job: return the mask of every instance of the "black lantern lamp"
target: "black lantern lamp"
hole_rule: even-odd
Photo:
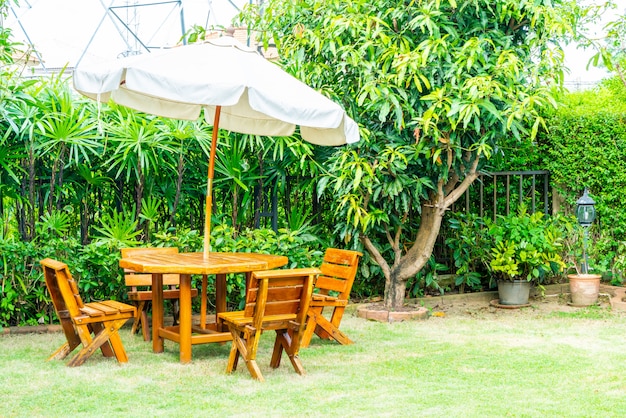
[[[595,219],[596,214],[595,211],[595,202],[588,194],[588,189],[585,189],[583,195],[577,200],[577,204],[576,213],[577,219],[580,225],[584,227],[588,227],[592,224]]]
[[[595,208],[595,202],[588,194],[588,189],[585,188],[583,195],[577,200],[576,215],[579,224],[584,228],[583,251],[582,273],[587,274],[588,272],[588,262],[586,249],[588,237],[588,230],[595,219],[596,215]]]

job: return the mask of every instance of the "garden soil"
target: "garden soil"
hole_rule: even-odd
[[[534,289],[529,300],[529,304],[521,307],[511,307],[503,306],[498,303],[498,291],[467,293],[450,293],[440,296],[429,296],[411,300],[404,309],[410,310],[420,306],[428,309],[430,317],[450,318],[469,317],[478,319],[483,318],[488,319],[527,316],[525,317],[543,316],[547,314],[560,312],[569,313],[574,313],[583,308],[571,305],[568,283],[545,286],[543,291]],[[612,310],[622,314],[626,315],[626,288],[602,285],[600,291],[598,302],[595,306],[600,309]],[[368,302],[381,303],[381,300]]]

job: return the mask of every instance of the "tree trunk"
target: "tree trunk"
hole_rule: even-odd
[[[49,185],[48,206],[48,213],[51,213],[53,209],[54,205],[54,195],[56,179],[56,174],[58,167],[58,160],[56,157],[55,160],[53,164],[51,172]]]
[[[264,184],[263,180],[264,172],[264,167],[263,160],[261,152],[257,153],[257,158],[259,166],[259,177],[257,181],[256,192],[254,197],[255,201],[254,205],[255,209],[254,214],[254,222],[253,224],[255,228],[260,228],[260,220],[261,214],[264,210],[263,204],[264,198]]]
[[[66,147],[64,146],[61,151],[60,159],[60,163],[57,182],[59,190],[62,190],[64,183],[64,170],[65,166],[64,162],[66,151]],[[63,206],[63,202],[60,196],[56,201],[56,211],[60,211]]]
[[[15,204],[16,220],[18,225],[18,229],[23,241],[27,242],[30,241],[27,233],[27,229],[24,218],[25,216],[24,205],[19,199],[15,199]]]
[[[430,258],[437,238],[440,230],[445,210],[441,210],[425,202],[422,206],[422,214],[419,229],[415,241],[406,254],[397,259],[391,268],[386,285],[384,300],[385,308],[391,310],[397,310],[403,306],[406,292],[406,285],[408,280],[416,275],[426,264]]]
[[[36,203],[35,184],[36,173],[35,168],[35,158],[34,147],[32,143],[29,149],[28,170],[29,181],[28,186],[28,199],[30,207],[25,222],[26,240],[30,241],[34,238],[35,230],[36,209],[37,207]]]
[[[140,219],[140,217],[142,206],[142,201],[144,193],[144,189],[145,179],[141,164],[138,167],[138,179],[135,188],[135,198],[136,212],[135,210],[136,219]],[[148,232],[147,227],[147,222],[142,223],[138,223],[138,228],[143,231],[144,242],[147,242],[147,236]]]
[[[292,194],[291,191],[291,180],[289,175],[285,175],[285,181],[286,183],[284,189],[285,190],[283,198],[284,200],[284,206],[285,216],[287,220],[287,224],[289,224],[290,217],[291,213],[291,207],[292,207],[290,199]]]
[[[117,190],[115,201],[115,208],[117,212],[122,212],[124,204],[123,205],[124,200],[124,196],[126,187],[126,183],[123,178],[124,177],[121,177],[115,180],[116,186],[116,192]]]
[[[139,174],[138,179],[135,188],[135,199],[136,217],[141,213],[141,207],[143,195],[144,187],[144,176],[141,167],[138,168]]]
[[[384,297],[384,305],[386,310],[393,311],[399,310],[404,304],[406,289],[406,285],[407,281],[399,278],[399,271],[392,271],[389,280],[386,280],[386,283]]]
[[[440,180],[436,190],[430,193],[428,201],[422,201],[420,225],[414,241],[403,256],[403,252],[407,245],[402,240],[402,222],[397,228],[394,235],[388,232],[387,237],[394,254],[394,261],[391,266],[384,258],[380,250],[368,236],[363,235],[359,237],[365,248],[380,267],[385,277],[385,287],[384,302],[385,308],[391,311],[400,309],[404,303],[407,281],[418,273],[426,264],[431,256],[447,209],[461,197],[474,180],[478,177],[477,168],[480,159],[478,155],[471,159],[472,155],[468,152],[465,157],[465,161],[470,165],[463,180],[459,185],[459,177],[453,176],[445,183]]]
[[[176,185],[176,192],[171,214],[170,217],[170,223],[174,226],[176,226],[176,221],[175,217],[180,199],[183,178],[184,168],[184,157],[182,151],[179,155],[177,170],[178,175]]]
[[[232,196],[232,211],[231,220],[234,231],[237,233],[239,227],[237,222],[238,216],[239,211],[238,192],[239,187],[235,184]]]
[[[82,200],[83,204],[83,209],[81,215],[81,224],[80,228],[81,232],[81,243],[86,246],[88,243],[89,217],[90,219],[90,207],[88,203],[88,196],[90,196],[90,191],[88,186],[85,188],[85,192]]]
[[[48,207],[48,213],[52,213],[56,206],[58,202],[56,200],[55,193],[57,178],[57,174],[62,175],[62,171],[64,155],[65,145],[62,145],[58,155],[55,157],[52,168],[51,173],[49,186]]]

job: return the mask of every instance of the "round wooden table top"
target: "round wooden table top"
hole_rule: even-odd
[[[239,252],[235,253],[217,252],[211,252],[206,260],[202,252],[196,253],[154,254],[137,255],[130,258],[122,258],[119,263],[120,267],[143,273],[167,273],[190,274],[215,274],[242,273],[259,270],[269,270],[284,266],[288,263],[288,258],[284,256],[255,253],[247,253]]]

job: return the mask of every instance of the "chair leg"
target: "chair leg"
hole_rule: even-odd
[[[257,364],[256,359],[251,359],[247,361],[246,360],[246,365],[252,377],[253,378],[262,382],[265,381],[260,369]]]
[[[134,318],[133,324],[131,330],[131,334],[133,335],[137,333],[140,326],[143,326],[142,322],[141,324],[142,318],[142,313],[146,307],[145,305],[145,301],[140,301],[136,306],[137,312]]]
[[[174,299],[172,300],[173,318],[173,324],[174,326],[178,325],[179,311],[179,305],[178,300]]]
[[[91,338],[92,327],[87,325],[77,325],[76,328],[82,342],[83,347],[78,353],[74,355],[66,365],[70,367],[76,367],[82,365],[102,344],[109,339],[105,337],[103,332],[95,338]]]
[[[57,360],[64,359],[71,351],[69,343],[66,342],[53,353],[52,354],[47,360],[49,361],[54,359]]]
[[[113,349],[116,358],[119,363],[128,363],[128,357],[124,347],[120,336],[118,331],[114,331],[110,336],[109,341]],[[112,326],[114,325],[109,325]]]
[[[273,368],[278,368],[280,365],[283,350],[284,346],[281,336],[281,331],[276,329],[276,336],[271,360],[270,365]]]
[[[327,319],[321,315],[315,317],[316,325],[315,330],[316,334],[320,335],[319,330],[323,330],[323,335],[329,335],[330,339],[334,339],[339,343],[343,345],[348,345],[354,343],[346,334],[341,331],[332,323]]]
[[[141,323],[142,333],[144,341],[150,341],[151,339],[150,324],[147,311],[147,308],[141,311]]]
[[[245,345],[241,339],[241,333],[234,329],[231,329],[232,339],[232,343],[228,361],[226,371],[227,374],[229,374],[237,368],[238,359],[240,354],[240,349],[245,350]]]
[[[275,342],[271,365],[272,367],[277,368],[280,364],[280,360],[283,350],[285,351],[296,373],[301,375],[305,375],[305,372],[298,354],[298,350],[295,343],[299,337],[298,333],[291,333],[287,330],[276,330],[277,334]]]
[[[339,328],[341,321],[345,311],[345,309],[342,305],[342,307],[335,307],[332,312],[330,321],[333,325],[335,328]]]
[[[129,319],[121,319],[107,322],[106,328],[100,324],[92,324],[97,326],[92,327],[97,333],[92,340],[89,326],[85,325],[77,325],[76,327],[84,347],[66,364],[71,367],[81,366],[99,347],[103,353],[107,351],[106,347],[111,351],[111,355],[115,355],[117,359],[121,358],[124,359],[126,355],[117,330]],[[113,338],[112,347],[110,344],[111,338]],[[121,347],[121,352],[117,352],[120,345]],[[116,337],[112,337],[115,334],[118,339],[116,342]]]
[[[315,331],[316,326],[315,317],[313,310],[315,308],[310,308],[307,314],[307,323],[302,337],[301,346],[305,348],[309,346],[310,342]]]
[[[233,343],[230,350],[229,357],[227,365],[226,373],[229,374],[236,370],[238,364],[239,352],[235,343]]]
[[[317,325],[314,332],[318,335],[319,338],[328,340],[332,340],[332,333],[328,332],[325,326],[319,326],[320,321],[324,321],[326,319],[323,315],[323,308],[319,308],[314,310],[315,314],[315,318]],[[336,315],[335,314],[335,309],[333,308],[332,316]]]
[[[253,378],[260,381],[264,381],[264,379],[256,360],[256,356],[259,342],[262,332],[260,331],[253,330],[245,332],[246,338],[246,347],[247,355],[243,357],[245,359],[248,370]]]
[[[104,343],[98,345],[104,357],[112,357],[115,355],[112,347],[107,339]],[[107,330],[102,323],[93,323],[88,326],[93,335],[94,338],[103,332],[103,330]]]
[[[76,331],[67,311],[62,311],[59,316],[64,333],[66,337],[67,342],[57,349],[48,359],[48,361],[53,359],[60,360],[65,358],[77,347],[81,344],[81,340],[79,336]]]
[[[256,350],[261,333],[253,330],[240,331],[234,328],[230,327],[230,330],[233,337],[232,344],[226,371],[229,374],[236,369],[239,355],[244,359],[247,368],[252,377],[260,381],[265,381],[256,361]]]

